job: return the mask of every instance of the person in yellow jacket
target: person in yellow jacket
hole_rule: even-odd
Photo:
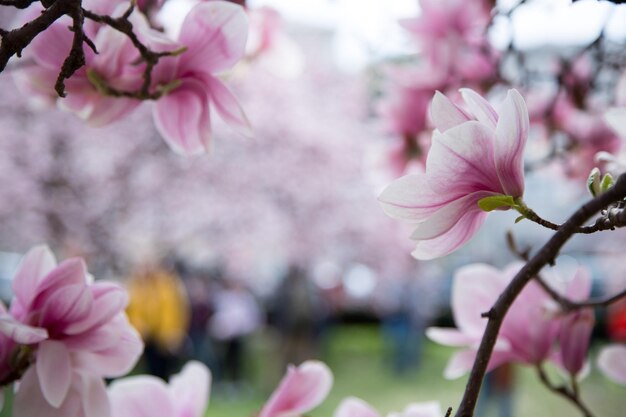
[[[174,370],[177,354],[184,343],[188,328],[190,315],[188,298],[183,285],[179,277],[166,269],[158,267],[145,267],[131,277],[128,282],[128,290],[130,299],[127,311],[129,319],[139,332],[144,340],[145,344],[144,356],[150,373],[166,379]]]

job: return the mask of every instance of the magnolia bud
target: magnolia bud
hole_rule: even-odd
[[[594,313],[592,309],[584,309],[579,311],[572,313],[563,318],[560,331],[559,346],[561,361],[564,368],[573,375],[577,374],[582,370],[587,356],[591,333],[595,322]]]

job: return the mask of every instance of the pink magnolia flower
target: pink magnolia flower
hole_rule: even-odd
[[[131,327],[123,311],[127,303],[127,293],[116,284],[105,282],[93,283],[82,260],[77,258],[69,259],[57,265],[53,255],[47,247],[40,246],[32,249],[26,254],[14,278],[13,289],[15,296],[11,304],[10,313],[19,323],[35,328],[41,335],[37,338],[32,337],[32,341],[36,341],[46,334],[46,338],[39,340],[36,346],[35,363],[31,369],[29,378],[35,378],[27,384],[19,387],[26,392],[16,398],[16,410],[29,406],[29,401],[40,392],[52,408],[59,408],[68,401],[72,402],[70,392],[88,389],[103,389],[104,385],[92,384],[93,378],[116,377],[127,373],[134,365],[142,352],[142,343],[136,331]],[[0,329],[19,343],[24,343],[23,330],[11,325]],[[90,386],[75,386],[81,382]],[[30,390],[35,384],[39,388]]]
[[[482,338],[487,321],[481,317],[481,313],[488,311],[507,285],[523,265],[515,263],[500,271],[486,264],[472,264],[458,270],[454,278],[452,293],[452,309],[457,329],[429,327],[426,333],[429,338],[441,344],[467,348],[454,354],[443,373],[446,378],[458,378],[470,369],[473,363],[479,343]],[[559,334],[561,320],[553,300],[535,281],[531,281],[525,287],[509,310],[502,325],[488,368],[490,370],[505,362],[515,362],[534,365],[540,363],[549,358]],[[579,268],[568,286],[568,293],[576,291],[582,294],[586,288],[590,288],[590,277],[586,270]],[[566,324],[562,329],[565,345],[569,348],[569,340],[564,339],[580,340],[577,334],[572,334]],[[578,359],[577,354],[569,355],[565,355],[570,365],[569,358]],[[552,278],[550,283],[557,283],[556,279]]]
[[[211,107],[230,125],[249,135],[249,124],[235,97],[224,83],[217,78],[216,74],[229,69],[244,56],[247,33],[247,19],[243,8],[232,3],[220,1],[212,1],[198,4],[193,7],[183,22],[178,39],[179,44],[184,45],[187,49],[178,59],[173,69],[168,68],[167,78],[181,82],[179,86],[156,102],[153,113],[156,126],[169,145],[177,152],[188,155],[205,152],[209,146],[211,135],[211,126],[210,113]]]
[[[333,379],[331,371],[326,365],[321,362],[315,361],[307,361],[296,367],[290,366],[280,383],[258,415],[258,417],[297,417],[318,406],[327,396],[332,385]]]
[[[431,117],[437,129],[433,135],[431,148],[426,161],[426,170],[424,174],[407,175],[390,184],[379,197],[385,211],[389,215],[418,225],[411,238],[418,241],[413,256],[419,259],[431,259],[449,254],[467,242],[477,231],[488,215],[477,204],[483,198],[504,195],[519,199],[524,193],[523,152],[527,138],[529,121],[526,106],[517,90],[509,90],[499,113],[485,100],[472,90],[462,89],[461,93],[470,112],[462,110],[441,93],[436,93],[431,106]]]
[[[108,393],[111,405],[111,417],[203,417],[208,404],[211,379],[211,375],[206,366],[196,361],[190,361],[184,367],[181,372],[170,379],[169,385],[160,379],[153,376],[147,376],[143,375],[124,378],[113,382],[109,388]]]
[[[626,385],[626,345],[614,344],[603,348],[598,357],[598,367],[608,378],[620,384]]]
[[[342,401],[334,413],[333,417],[380,417],[379,413],[363,400],[353,397],[348,397]],[[390,413],[387,417],[442,417],[443,415],[439,402],[431,401],[433,402],[415,403],[409,404],[401,413]]]
[[[57,103],[61,108],[74,113],[93,126],[104,126],[125,117],[140,105],[141,101],[124,97],[120,98],[104,95],[92,81],[95,75],[113,88],[132,91],[137,89],[142,85],[144,65],[137,65],[139,54],[128,37],[108,26],[91,25],[89,32],[99,54],[94,53],[89,47],[84,47],[86,63],[66,83],[67,98],[59,98],[53,89],[60,70],[72,44],[73,33],[67,29],[72,23],[63,17],[34,39],[27,50],[28,55],[32,57],[34,64],[14,72],[14,79],[20,88],[36,96],[40,102]],[[113,2],[121,12],[127,5]],[[97,2],[108,13],[112,13],[112,9]],[[135,17],[136,26],[141,27],[141,18]]]

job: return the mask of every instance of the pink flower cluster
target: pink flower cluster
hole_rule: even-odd
[[[159,32],[151,28],[144,16],[136,9],[130,17],[135,32],[140,41],[156,52],[178,51],[177,55],[162,58],[152,72],[149,93],[162,93],[153,108],[154,121],[159,132],[176,152],[186,155],[202,153],[209,148],[211,137],[211,112],[216,112],[229,124],[245,134],[249,134],[249,124],[233,93],[216,75],[231,68],[244,56],[247,34],[247,19],[243,8],[225,0],[198,3],[188,14],[182,25],[180,33],[176,40],[167,39]],[[66,82],[67,98],[57,98],[53,88],[62,64],[70,49],[73,37],[68,20],[60,19],[34,40],[27,51],[34,64],[14,72],[16,81],[22,89],[46,102],[57,102],[60,107],[76,114],[94,126],[102,126],[123,118],[140,105],[142,101],[131,97],[116,97],[107,93],[106,86],[122,91],[138,91],[144,83],[145,64],[130,38],[108,26],[87,21],[84,29],[97,48],[98,54],[85,46],[86,64]],[[130,3],[118,0],[114,1],[91,0],[84,3],[86,9],[113,16],[121,16]],[[32,7],[26,13],[26,18],[38,12]]]
[[[20,379],[14,402],[14,416],[82,416],[107,417],[111,413],[103,379],[125,375],[135,364],[144,348],[139,335],[129,323],[124,312],[128,300],[124,288],[109,282],[94,282],[81,258],[72,258],[57,264],[53,255],[46,246],[32,248],[25,256],[16,273],[13,284],[14,296],[9,311],[2,314],[0,328],[1,380],[3,385]]]
[[[412,236],[418,243],[413,255],[419,259],[431,259],[449,254],[464,244],[474,235],[485,220],[487,213],[479,207],[479,201],[488,197],[509,196],[515,199],[522,197],[524,191],[523,154],[528,134],[529,117],[524,100],[516,90],[510,90],[498,112],[484,99],[472,90],[462,88],[461,93],[468,110],[460,108],[438,91],[431,104],[431,117],[437,129],[433,134],[432,145],[427,157],[425,173],[407,175],[395,181],[384,190],[379,199],[387,215],[418,224]]]
[[[584,370],[591,333],[595,321],[592,309],[584,309],[566,314],[562,313],[550,295],[535,281],[530,281],[513,304],[504,319],[489,365],[489,370],[508,362],[538,365],[548,359],[575,377]],[[447,378],[458,378],[470,369],[474,361],[477,349],[485,329],[486,321],[480,314],[489,310],[511,280],[523,265],[515,262],[502,271],[485,264],[471,264],[458,270],[454,278],[452,293],[452,311],[458,329],[429,327],[426,334],[429,338],[444,345],[466,347],[451,358],[444,373]],[[573,300],[580,301],[587,299],[591,291],[591,278],[587,270],[579,268],[562,290],[562,294]],[[556,276],[547,275],[550,284],[556,289],[559,282]]]

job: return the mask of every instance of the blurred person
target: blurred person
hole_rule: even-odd
[[[323,301],[319,290],[309,278],[305,270],[298,266],[292,265],[277,291],[271,309],[274,315],[275,324],[280,334],[283,360],[283,365],[297,364],[309,359],[318,357],[321,333],[328,314],[328,307]]]
[[[189,302],[183,285],[179,277],[172,272],[161,267],[146,266],[128,280],[128,290],[130,299],[127,312],[130,321],[140,333],[145,343],[144,356],[149,373],[162,378],[167,379],[176,369],[177,359],[184,341],[189,323]]]
[[[203,273],[196,273],[189,276],[184,281],[189,296],[190,310],[191,315],[188,334],[191,345],[191,357],[203,363],[216,375],[218,366],[214,347],[210,340],[208,330],[209,322],[214,312],[214,308],[211,301],[211,293],[208,282],[209,276]]]
[[[210,334],[220,345],[220,363],[221,377],[224,382],[231,382],[234,389],[238,389],[243,382],[243,359],[245,351],[245,338],[259,328],[262,323],[262,314],[256,299],[242,283],[234,280],[226,280],[223,288],[215,290],[212,296],[214,311],[209,321],[208,326]]]

